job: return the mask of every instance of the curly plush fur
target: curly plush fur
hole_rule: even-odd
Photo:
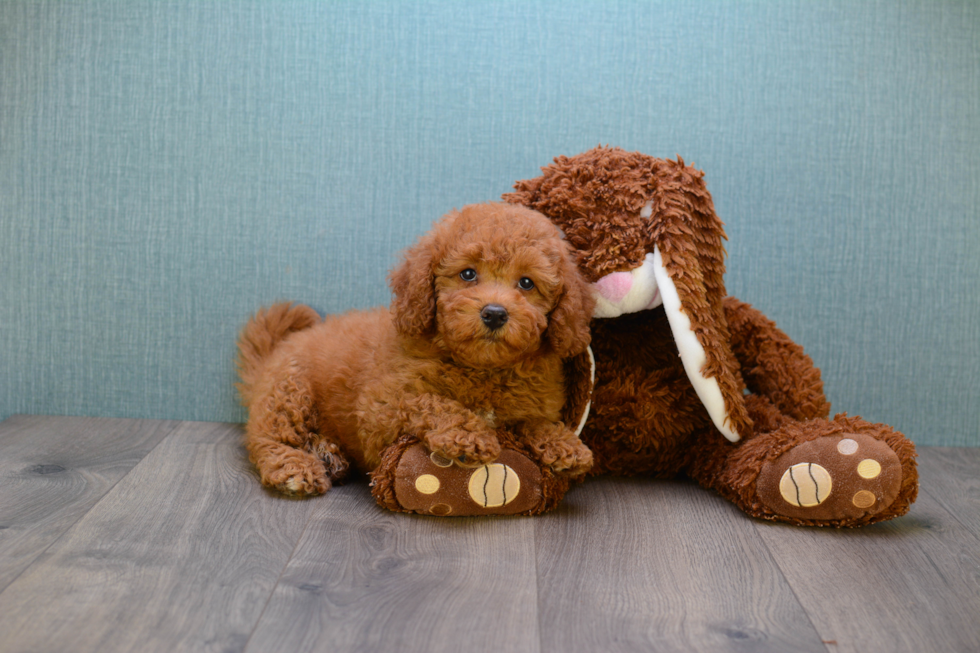
[[[589,322],[595,302],[570,249],[553,223],[535,211],[513,205],[494,203],[469,206],[444,218],[408,252],[389,278],[394,295],[391,308],[321,318],[308,306],[280,304],[259,312],[245,328],[239,342],[240,394],[249,411],[245,444],[264,484],[291,495],[323,494],[353,466],[365,472],[378,466],[387,447],[403,436],[415,436],[434,454],[469,465],[492,461],[501,453],[500,439],[521,441],[540,464],[558,473],[579,477],[592,466],[592,453],[560,419],[565,398],[563,360],[581,353],[589,346]]]

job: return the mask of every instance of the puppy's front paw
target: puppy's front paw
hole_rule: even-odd
[[[453,431],[444,433],[430,435],[426,440],[426,444],[433,453],[466,466],[478,466],[492,462],[500,455],[501,448],[496,436],[491,433],[483,434],[464,431]]]
[[[290,459],[263,474],[262,480],[264,484],[290,496],[311,496],[323,494],[330,489],[332,484],[326,473],[323,463],[311,456],[308,460],[297,457]]]
[[[532,445],[532,449],[540,462],[550,467],[555,473],[575,477],[582,476],[590,470],[593,464],[593,455],[590,449],[578,438],[539,441]]]

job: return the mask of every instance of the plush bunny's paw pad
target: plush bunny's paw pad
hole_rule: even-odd
[[[447,458],[435,452],[431,453],[421,444],[415,444],[405,450],[395,469],[394,493],[400,507],[408,511],[441,516],[502,515],[539,512],[543,507],[542,474],[537,465],[522,453],[509,449],[504,449],[494,463],[475,466]]]
[[[862,434],[848,434],[822,437],[796,446],[764,466],[757,480],[757,493],[762,502],[779,515],[812,522],[835,522],[838,526],[863,520],[884,510],[898,497],[902,482],[902,465],[896,453],[883,442]]]

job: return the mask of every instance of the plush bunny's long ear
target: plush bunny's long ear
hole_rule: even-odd
[[[734,429],[719,382],[715,377],[705,376],[704,370],[707,360],[707,355],[692,326],[691,320],[686,315],[677,289],[663,264],[663,260],[658,248],[655,248],[653,259],[654,265],[654,272],[667,318],[677,346],[684,369],[698,396],[718,430],[730,441],[737,442],[741,437]]]
[[[665,162],[667,166],[659,171],[660,182],[654,192],[651,217],[655,245],[653,260],[654,273],[667,317],[686,373],[716,427],[728,439],[733,442],[748,434],[752,427],[742,396],[743,383],[732,350],[722,302],[725,294],[723,281],[724,267],[723,226],[714,212],[712,201],[698,171],[684,167],[683,160]]]

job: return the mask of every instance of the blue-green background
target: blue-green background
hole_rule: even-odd
[[[450,208],[498,197],[555,157],[606,143],[659,156],[681,155],[703,169],[729,236],[728,290],[773,317],[817,361],[835,409],[891,424],[921,444],[980,445],[980,3],[968,1],[510,2],[139,2],[0,2],[0,418],[22,412],[210,420],[242,420],[232,385],[235,332],[257,306],[288,297],[330,312],[387,303],[386,272],[400,250]]]

